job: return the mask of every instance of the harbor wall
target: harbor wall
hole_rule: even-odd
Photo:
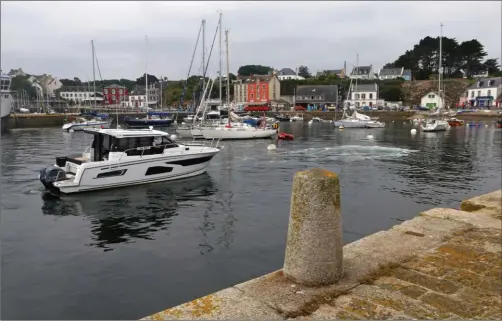
[[[59,127],[63,125],[68,117],[75,117],[79,114],[71,114],[11,114],[2,125],[2,129],[6,128],[11,129],[20,128],[55,127]],[[410,119],[417,115],[427,116],[427,112],[407,111],[370,111],[361,113],[371,117],[378,118],[383,121],[388,121],[392,120],[397,121]],[[329,112],[311,111],[309,112],[281,112],[281,114],[293,116],[299,114],[303,114],[305,120],[309,120],[315,117],[319,117],[324,120],[340,119],[342,116],[342,112]],[[457,115],[457,118],[470,121],[494,121],[502,118],[502,115],[495,112],[475,112]],[[121,124],[126,116],[142,118],[146,116],[146,113],[140,113],[132,112],[115,114],[111,111],[110,115],[116,123],[117,115]],[[178,121],[181,122],[183,118],[187,116],[187,112],[180,112],[178,115]],[[268,117],[276,116],[276,112],[266,112]],[[260,116],[264,113],[251,113],[256,116]],[[108,112],[106,111],[98,111],[101,112]],[[174,115],[177,113],[171,113]]]
[[[437,208],[422,212],[415,218],[342,247],[342,233],[340,189],[339,179],[335,173],[320,169],[301,171],[294,176],[284,265],[282,269],[263,276],[151,315],[141,320],[237,320],[250,319],[270,320],[396,319],[501,319],[501,251],[502,190],[465,200],[460,204],[459,209]]]

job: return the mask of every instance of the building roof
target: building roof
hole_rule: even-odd
[[[352,71],[351,75],[368,75],[370,74],[372,69],[372,65],[368,65],[370,66],[364,66],[354,67]]]
[[[443,98],[438,94],[438,91],[430,91],[428,92],[421,97],[423,98],[429,95],[430,94],[435,94],[437,96],[441,99]]]
[[[166,136],[170,135],[166,132],[150,129],[85,129],[84,132],[92,134],[97,134],[95,133],[107,135],[119,138],[134,137],[143,137],[162,136]]]
[[[324,100],[330,102],[335,102],[337,99],[338,90],[338,86],[336,85],[300,85],[302,86],[297,86],[296,93],[296,95],[302,95],[308,96],[314,94],[312,93],[319,94],[323,94],[324,96]]]
[[[352,87],[351,92],[377,92],[378,90],[378,84],[376,83],[372,83],[374,84],[358,84],[357,87],[353,84]]]
[[[404,68],[382,68],[379,73],[379,76],[401,76],[403,69]]]
[[[112,84],[112,85],[104,87],[105,88],[126,88],[126,87],[115,84]]]
[[[343,71],[343,69],[335,69],[333,70],[324,70],[320,72],[317,72],[316,76],[318,77],[322,75],[338,75],[342,73]]]
[[[493,88],[502,85],[502,77],[492,77],[490,78],[483,78],[479,79],[472,85],[467,88],[469,91],[469,89],[486,88]],[[479,88],[478,86],[479,83]]]
[[[278,75],[287,76],[291,76],[296,75],[296,73],[293,69],[289,68],[285,68],[281,69],[278,73]]]

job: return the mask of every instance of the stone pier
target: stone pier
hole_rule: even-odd
[[[438,208],[419,213],[417,217],[344,246],[342,250],[337,248],[341,242],[339,182],[335,174],[321,170],[311,170],[298,173],[295,177],[292,199],[285,264],[283,269],[160,312],[143,319],[146,320],[191,320],[296,319],[300,320],[373,319],[501,319],[502,267],[501,246],[502,190],[466,200],[460,204],[460,209]],[[293,194],[307,184],[317,184],[315,193],[302,197]]]

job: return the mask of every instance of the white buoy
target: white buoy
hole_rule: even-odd
[[[339,129],[342,130],[344,129],[344,126],[339,126]]]
[[[311,120],[307,123],[310,125],[314,122]]]
[[[410,131],[412,135],[414,135],[418,132],[417,131],[414,127],[413,129],[410,130],[412,131]]]
[[[373,140],[374,136],[372,135],[368,135],[367,138],[369,140]]]
[[[274,144],[269,144],[267,147],[268,150],[276,150],[276,145]]]
[[[174,134],[173,133],[170,137],[171,140],[176,140],[177,138],[178,137]]]
[[[485,124],[485,128],[488,128],[488,126],[489,125]]]
[[[72,133],[75,131],[72,129],[70,129],[69,132]]]

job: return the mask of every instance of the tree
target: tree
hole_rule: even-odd
[[[453,77],[459,75],[461,70],[470,75],[484,68],[482,61],[487,54],[484,50],[484,46],[479,41],[474,39],[460,43],[454,38],[442,37],[442,46],[441,59],[444,75],[447,77]],[[403,67],[406,69],[411,69],[412,73],[417,80],[429,79],[432,74],[437,74],[439,67],[439,37],[432,38],[428,36],[422,39],[410,50],[399,56],[396,60],[385,65],[384,68],[398,67]],[[492,63],[491,67],[494,67]]]
[[[81,85],[82,83],[82,82],[78,77],[74,77],[74,79],[73,79],[76,84],[77,85]]]
[[[142,85],[142,86],[146,84],[146,78],[145,80],[146,73],[140,77],[136,79],[136,85]],[[152,84],[160,82],[159,81],[156,76],[149,74],[148,75],[148,84]]]
[[[304,65],[300,66],[299,65],[298,71],[298,75],[307,79],[312,77],[310,72],[307,66],[302,66]]]
[[[31,76],[27,75],[20,75],[13,77],[11,81],[10,90],[16,92],[20,93],[24,91],[27,96],[31,99],[36,98],[37,96],[37,91],[36,89],[28,79]]]
[[[487,70],[489,75],[492,75],[499,71],[500,71],[500,66],[498,63],[498,59],[496,58],[494,59],[487,59],[483,64],[484,69],[486,69]]]
[[[379,97],[387,101],[402,101],[403,99],[403,95],[402,91],[399,87],[389,86],[381,86],[379,92]]]
[[[261,75],[265,75],[273,71],[274,69],[268,66],[256,65],[245,65],[238,68],[237,74],[240,76]]]

